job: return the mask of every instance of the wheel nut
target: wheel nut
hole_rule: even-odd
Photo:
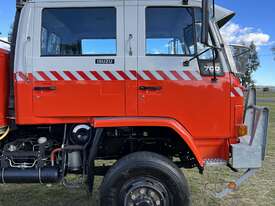
[[[145,194],[145,189],[141,189],[140,192],[140,194]]]

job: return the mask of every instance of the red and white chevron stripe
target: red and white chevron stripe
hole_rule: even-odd
[[[243,97],[244,95],[244,94],[243,90],[239,87],[233,87],[231,91],[231,97]]]
[[[182,80],[189,81],[191,80],[195,81],[199,81],[203,79],[198,71],[178,71],[174,70],[170,71],[164,70],[154,70],[156,71],[144,70],[137,71],[135,70],[123,71],[121,70],[117,71],[111,70],[113,71],[98,71],[92,70],[94,71],[36,71],[32,73],[26,74],[22,72],[16,73],[16,81],[25,81],[29,80],[38,81],[99,81],[97,80],[106,81],[112,81],[135,80],[147,80],[145,81],[153,80],[157,80],[161,81],[166,80],[170,80],[177,81]]]

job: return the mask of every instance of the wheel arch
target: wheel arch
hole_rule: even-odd
[[[169,118],[149,117],[109,117],[111,118],[105,117],[98,117],[100,118],[95,118],[91,123],[94,128],[100,128],[121,127],[142,127],[146,126],[151,127],[167,127],[171,129],[177,133],[182,139],[193,153],[193,154],[197,161],[200,167],[204,168],[204,161],[201,154],[196,145],[194,139],[191,135],[179,122],[174,119]]]

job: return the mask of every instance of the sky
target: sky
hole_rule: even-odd
[[[275,23],[271,21],[275,19],[275,0],[265,0],[263,4],[259,4],[264,1],[250,0],[216,0],[216,3],[224,7],[236,12],[236,16],[223,28],[222,33],[226,41],[230,43],[237,43],[244,42],[248,43],[254,41],[257,46],[261,65],[257,72],[253,75],[257,85],[275,86],[275,60],[272,55],[271,46],[275,44]],[[1,31],[0,39],[7,40],[7,36],[14,18],[15,8],[15,0],[0,0],[0,33]]]
[[[237,43],[240,41],[249,41],[253,40],[258,46],[258,50],[261,66],[255,74],[254,77],[257,85],[271,85],[275,86],[275,61],[273,58],[271,50],[271,46],[275,44],[275,25],[274,21],[275,17],[275,1],[273,0],[257,1],[259,0],[216,0],[216,4],[218,4],[233,11],[235,11],[236,15],[229,24],[227,24],[224,30],[224,38],[228,39],[230,43]]]

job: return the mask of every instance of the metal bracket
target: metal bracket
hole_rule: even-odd
[[[235,181],[228,184],[226,188],[222,191],[214,194],[214,197],[221,199],[233,192],[237,190],[236,189],[240,187],[241,184],[256,173],[257,169],[247,169],[241,177]]]

